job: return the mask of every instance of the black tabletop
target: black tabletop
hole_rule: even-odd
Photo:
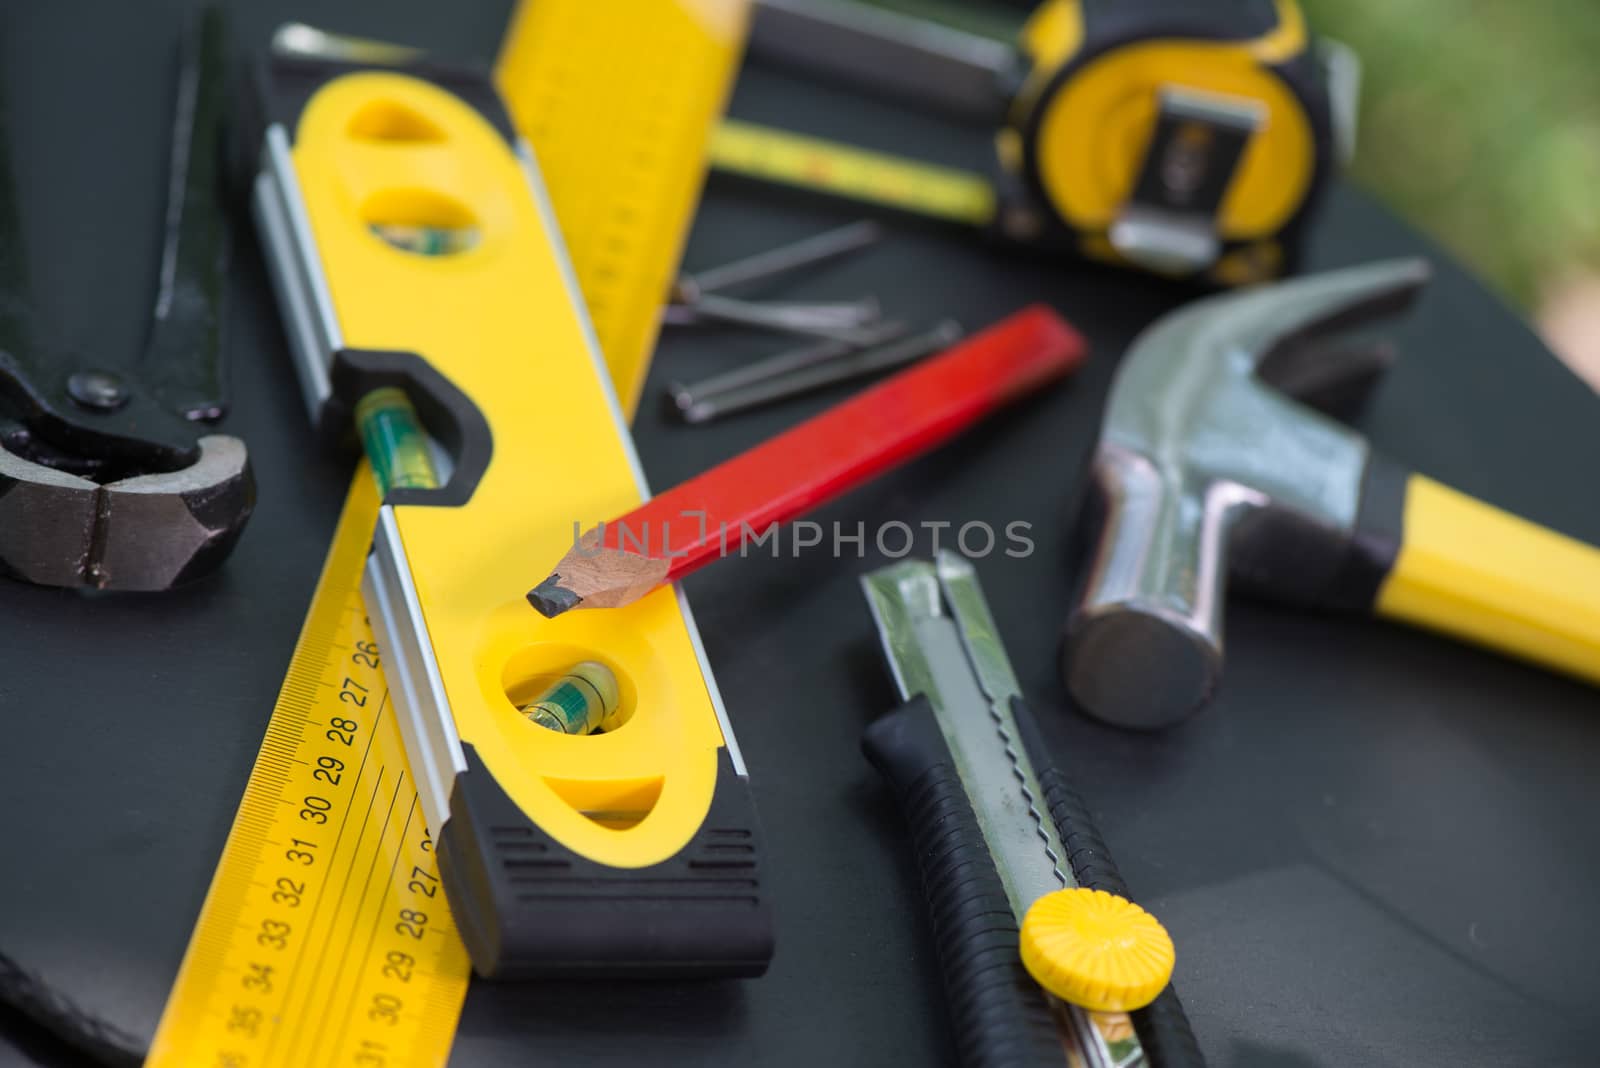
[[[783,290],[796,298],[877,295],[891,314],[924,323],[949,315],[976,329],[1033,300],[1055,305],[1093,341],[1093,359],[1075,379],[820,512],[820,523],[1029,522],[1034,553],[977,563],[998,624],[1056,755],[1089,800],[1134,890],[1175,935],[1178,987],[1213,1065],[1592,1065],[1600,973],[1592,888],[1600,874],[1600,789],[1589,768],[1600,737],[1600,699],[1587,687],[1481,651],[1371,620],[1309,615],[1237,599],[1228,606],[1228,670],[1222,699],[1194,720],[1161,735],[1130,734],[1092,722],[1069,706],[1054,661],[1075,568],[1067,536],[1111,372],[1133,334],[1187,294],[1136,275],[1008,257],[956,233],[906,223],[881,248]],[[216,578],[168,596],[98,597],[0,584],[0,807],[9,814],[0,887],[0,1063],[77,1064],[82,1057],[30,1023],[18,1000],[48,996],[127,1046],[149,1041],[272,707],[347,482],[350,458],[323,454],[310,439],[254,239],[241,210],[228,325],[234,408],[226,427],[250,443],[261,503],[230,564]],[[472,986],[451,1064],[878,1065],[951,1064],[953,1053],[912,860],[894,803],[858,750],[862,727],[894,702],[855,579],[884,560],[869,541],[862,560],[818,552],[722,562],[686,583],[751,774],[768,839],[779,948],[768,976],[744,983]],[[62,337],[87,353],[136,347],[153,278],[172,52],[182,0],[116,5],[61,0],[0,10],[0,59],[35,284]],[[1429,255],[1438,274],[1417,309],[1391,332],[1405,353],[1359,421],[1378,447],[1432,475],[1576,536],[1600,543],[1600,499],[1592,489],[1600,406],[1503,304],[1363,196],[1338,188],[1315,234],[1313,268],[1400,254]],[[635,431],[651,484],[670,486],[838,399],[840,392],[695,430],[673,424],[657,403],[666,378],[694,378],[785,343],[734,331],[667,335]],[[755,69],[741,81],[734,112],[959,163],[982,156],[980,135]],[[234,35],[257,44],[286,17],[486,55],[509,4],[305,3],[256,3],[234,12]],[[715,179],[686,252],[690,267],[713,264],[854,218],[851,208]]]

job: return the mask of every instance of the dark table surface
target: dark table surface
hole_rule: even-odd
[[[923,322],[949,314],[976,328],[1031,300],[1053,303],[1093,339],[1095,358],[1075,380],[821,512],[819,522],[1028,521],[1037,550],[1024,560],[990,556],[978,568],[1019,674],[1061,763],[1076,775],[1137,894],[1166,922],[1179,948],[1176,981],[1213,1065],[1586,1065],[1597,1063],[1600,929],[1592,908],[1600,866],[1599,699],[1582,685],[1434,637],[1370,621],[1307,615],[1239,600],[1230,605],[1226,690],[1212,709],[1164,735],[1124,734],[1072,710],[1054,671],[1056,646],[1075,566],[1065,539],[1111,372],[1131,337],[1184,292],[1132,275],[1005,258],[956,234],[907,225],[879,249],[785,290],[787,297],[878,295],[892,314]],[[347,481],[349,458],[321,454],[309,439],[256,246],[241,212],[229,318],[234,432],[248,440],[260,480],[260,508],[223,574],[163,597],[90,597],[11,584],[0,586],[0,808],[10,813],[0,868],[0,988],[50,991],[136,1047],[152,1033],[262,734]],[[953,1056],[911,858],[891,799],[858,751],[861,728],[893,702],[855,577],[882,560],[868,557],[731,560],[690,578],[687,588],[747,759],[769,842],[779,947],[769,975],[751,983],[471,987],[451,1064],[949,1064]],[[0,9],[0,56],[36,290],[64,339],[88,353],[137,345],[152,281],[178,0],[119,5],[63,0]],[[1418,308],[1392,331],[1405,354],[1359,421],[1378,446],[1451,483],[1577,536],[1600,542],[1600,497],[1594,489],[1600,405],[1496,299],[1364,197],[1338,188],[1313,243],[1311,266],[1345,265],[1392,254],[1430,255],[1439,273]],[[635,431],[651,483],[669,486],[837,399],[838,393],[697,430],[671,424],[656,403],[666,377],[693,378],[783,343],[739,333],[694,333],[664,341]],[[740,84],[735,112],[958,162],[981,156],[981,137],[757,69]],[[286,17],[483,55],[492,48],[508,3],[300,2],[237,9],[234,34],[253,43]],[[687,252],[689,266],[717,263],[854,217],[849,208],[714,180]],[[77,1064],[83,1058],[12,1008],[0,1008],[0,1063]]]

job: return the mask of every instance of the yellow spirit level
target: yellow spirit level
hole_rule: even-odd
[[[438,846],[439,874],[476,970],[483,975],[759,975],[771,955],[771,924],[759,877],[760,838],[744,768],[687,606],[676,589],[663,589],[622,610],[544,620],[522,600],[541,562],[562,555],[578,528],[633,507],[648,493],[548,208],[537,167],[486,77],[413,64],[381,69],[277,55],[261,78],[264,137],[253,203],[310,416],[325,437],[346,433],[355,400],[385,385],[404,388],[429,431],[442,484],[439,489],[391,489],[380,508],[362,585],[426,824]],[[575,736],[541,728],[519,711],[573,665],[597,662],[616,677],[620,697],[603,733]],[[408,238],[419,230],[434,236],[425,250]]]

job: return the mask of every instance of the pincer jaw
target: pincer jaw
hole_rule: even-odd
[[[228,557],[256,503],[254,478],[243,441],[227,435],[209,435],[199,439],[200,456],[194,464],[177,471],[135,476],[104,484],[62,472],[0,449],[0,572],[39,585],[119,591],[153,592],[174,588],[209,574]]]

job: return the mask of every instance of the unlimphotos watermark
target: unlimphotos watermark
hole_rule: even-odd
[[[578,521],[573,523],[573,551],[582,556],[597,556],[605,545],[646,555],[674,558],[689,555],[690,547],[715,542],[720,556],[736,555],[742,558],[765,553],[775,559],[787,555],[798,558],[803,552],[824,551],[837,558],[865,559],[869,544],[889,560],[936,553],[942,548],[955,547],[968,558],[983,559],[997,552],[1012,558],[1026,558],[1034,552],[1031,522],[1015,520],[998,527],[980,519],[957,524],[951,521],[922,520],[916,524],[895,520],[880,524],[870,531],[863,520],[850,525],[834,521],[830,528],[812,520],[797,520],[786,524],[770,523],[758,530],[744,521],[734,526],[721,522],[713,532],[704,511],[686,510],[675,520],[601,523],[585,532]],[[607,537],[608,528],[616,530],[614,541]]]

